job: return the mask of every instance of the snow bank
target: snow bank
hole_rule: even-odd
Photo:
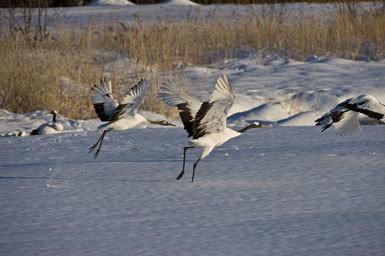
[[[177,5],[181,6],[182,5],[193,6],[197,6],[200,5],[192,1],[188,0],[166,0],[160,4],[169,5]]]
[[[88,5],[91,6],[120,6],[131,5],[135,5],[135,4],[127,0],[94,0]]]
[[[41,124],[46,123],[52,120],[52,116],[48,110],[40,111],[35,111],[30,113],[24,114],[15,114],[8,111],[4,109],[0,109],[0,136],[6,136],[8,132],[23,131],[28,134],[34,129],[38,128]],[[60,115],[60,112],[57,118],[57,122],[62,124],[64,128],[63,133],[73,132],[94,131],[103,123],[99,119],[79,120],[75,120],[69,119]],[[164,116],[146,111],[140,110],[137,112],[142,115],[146,118],[152,120],[166,120],[174,124],[178,127],[182,126],[181,122],[174,120],[168,119]],[[152,128],[161,128],[157,125],[144,123],[137,126],[137,127],[142,129],[151,127]]]
[[[314,126],[314,121],[339,103],[348,98],[366,93],[371,94],[381,102],[385,104],[385,92],[384,88],[385,74],[385,61],[375,62],[352,61],[334,58],[315,58],[307,62],[302,62],[272,58],[258,59],[254,57],[242,58],[225,60],[215,66],[188,66],[183,72],[182,81],[175,81],[184,85],[187,92],[202,100],[208,100],[216,81],[217,77],[226,74],[230,81],[236,96],[236,101],[229,113],[228,124],[233,125],[240,125],[256,121],[283,126]],[[0,134],[4,135],[10,131],[21,130],[28,132],[43,123],[51,120],[51,116],[47,114],[48,110],[34,112],[23,115],[10,113],[5,110],[0,111]],[[63,124],[65,131],[87,131],[94,130],[101,124],[97,119],[89,120],[70,120],[63,117],[58,120]],[[361,116],[363,124],[375,124],[379,123]],[[106,66],[112,65],[123,68],[119,63],[106,63]],[[147,112],[142,112],[147,117],[155,114]],[[151,127],[151,125],[143,124],[140,128]],[[162,116],[154,116],[155,118],[166,119]],[[175,123],[175,120],[168,120]]]
[[[88,5],[91,6],[120,6],[131,5],[135,5],[135,4],[127,0],[94,0]],[[199,4],[189,0],[167,0],[163,2],[162,2],[156,5],[168,5],[173,6],[171,5],[182,6],[198,6]]]

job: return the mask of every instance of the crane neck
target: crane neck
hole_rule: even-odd
[[[258,122],[255,122],[251,124],[237,131],[237,132],[242,133],[243,133],[252,128],[265,128],[270,127],[270,126],[262,124]]]
[[[161,125],[161,121],[155,121],[148,119],[146,119],[147,122],[151,124],[156,124]]]
[[[175,126],[175,125],[170,123],[165,120],[156,121],[152,120],[146,119],[147,122],[151,124],[153,124],[165,126]]]

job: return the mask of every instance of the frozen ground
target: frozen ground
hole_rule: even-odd
[[[315,119],[346,98],[368,92],[385,104],[385,62],[348,61],[336,58],[311,57],[305,62],[285,60],[271,56],[244,55],[236,59],[228,59],[211,66],[188,66],[183,72],[181,81],[174,81],[204,101],[212,90],[216,78],[223,73],[228,76],[237,98],[228,120],[230,126],[239,126],[255,120],[273,124],[272,129],[253,129],[217,148],[206,158],[199,163],[194,184],[190,182],[192,165],[198,156],[198,152],[188,150],[187,175],[180,181],[174,180],[181,170],[183,147],[186,142],[186,135],[180,124],[172,128],[157,128],[148,124],[126,131],[115,131],[108,134],[99,157],[94,160],[88,149],[102,133],[95,128],[101,123],[97,120],[71,120],[60,115],[58,121],[64,125],[65,133],[54,135],[15,137],[0,137],[0,255],[181,255],[279,255],[296,256],[361,255],[385,256],[385,127],[372,125],[345,137],[336,136],[332,128],[320,134],[320,127],[313,127]],[[28,132],[51,119],[46,110],[23,114],[14,114],[0,109],[0,135],[18,129]],[[102,20],[109,16],[112,9],[118,13],[114,18],[125,17],[128,22],[139,7],[130,5],[126,7],[86,7],[64,9],[76,21],[86,21],[91,14]],[[151,19],[151,10],[162,10],[159,15],[168,15],[173,12],[183,16],[187,7],[153,6],[141,9]],[[125,61],[118,60],[114,63],[106,63],[106,76],[110,64],[123,69]],[[160,115],[144,112],[147,117],[163,119]],[[204,13],[216,7],[202,7]],[[233,7],[221,8],[230,14]]]
[[[0,137],[0,255],[236,255],[319,255],[382,256],[385,252],[385,148],[383,126],[365,126],[363,131],[344,137],[338,137],[332,132],[320,133],[318,127],[276,127],[269,129],[255,129],[216,149],[198,165],[195,183],[190,183],[192,163],[199,155],[192,150],[188,156],[186,177],[179,181],[174,180],[180,171],[185,134],[181,128],[138,129],[110,132],[98,159],[93,159],[86,149],[96,141],[100,133],[95,131],[24,137]]]

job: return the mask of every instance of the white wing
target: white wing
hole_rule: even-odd
[[[105,79],[100,81],[100,88],[96,85],[91,89],[93,94],[91,96],[95,111],[102,122],[103,121],[109,121],[112,114],[115,110],[118,105],[119,105],[117,101],[114,98],[112,94],[111,82],[109,79],[107,85],[107,79],[105,78]]]
[[[127,105],[127,111],[126,109],[127,114],[135,114],[140,106],[144,101],[145,94],[146,90],[146,81],[142,78],[136,85],[131,88],[129,94],[127,94],[124,98],[122,102],[122,105]]]
[[[359,118],[359,114],[356,112],[351,111],[343,112],[343,116],[339,122],[337,122],[333,123],[334,128],[335,126],[336,134],[341,136],[349,134],[354,131],[358,129],[360,129]]]
[[[385,105],[382,104],[376,100],[373,96],[369,95],[365,94],[367,95],[361,95],[355,98],[352,98],[348,103],[346,107],[347,109],[361,113],[366,115],[369,117],[374,118],[378,120],[384,120],[385,122]]]
[[[181,89],[174,86],[169,83],[163,83],[162,88],[161,86],[162,92],[159,96],[165,104],[172,106],[177,106],[180,111],[180,116],[185,128],[190,137],[193,135],[193,125],[195,117],[201,106],[202,102],[195,98],[183,92]]]
[[[186,104],[186,106],[190,111],[191,114],[194,118],[202,103],[201,101],[183,92],[181,89],[174,86],[169,83],[163,83],[162,87],[160,88],[164,91],[158,95],[163,101],[166,104],[172,106],[178,106],[182,104]]]
[[[322,131],[323,131],[329,128],[335,122],[339,122],[343,117],[343,113],[349,110],[346,109],[346,104],[352,99],[350,98],[339,104],[331,110],[323,115],[323,116],[314,121],[316,122],[316,125],[320,125],[324,127],[323,128]]]
[[[221,77],[218,78],[215,88],[212,94],[209,102],[204,102],[202,105],[195,118],[194,127],[194,131],[193,138],[195,139],[200,137],[207,133],[211,133],[223,131],[226,127],[226,121],[227,115],[235,100],[235,96],[230,85],[228,79],[224,74],[223,78]]]

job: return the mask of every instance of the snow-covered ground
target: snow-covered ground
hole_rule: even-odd
[[[138,16],[144,21],[155,21],[158,19],[170,19],[181,20],[193,17],[201,18],[216,15],[217,17],[228,18],[238,17],[240,15],[247,15],[252,11],[260,14],[263,10],[268,13],[273,5],[220,5],[216,4],[210,5],[200,5],[188,0],[166,0],[160,4],[140,5],[136,5],[129,1],[121,0],[93,0],[89,6],[60,8],[54,8],[48,11],[49,26],[54,25],[54,26],[63,25],[68,26],[69,24],[87,26],[94,23],[110,21],[129,22],[135,21]],[[338,10],[338,6],[332,3],[328,4],[315,4],[298,3],[294,4],[278,4],[274,5],[275,11],[280,11],[282,7],[287,14],[293,15],[297,12],[302,15],[308,15],[325,16],[332,15]],[[356,5],[360,11],[377,5],[381,6],[381,2],[375,3],[371,2],[367,3],[357,3]]]
[[[298,256],[357,255],[383,256],[385,252],[385,161],[384,126],[366,126],[364,130],[350,136],[338,137],[332,132],[320,133],[318,127],[276,127],[269,129],[254,129],[216,149],[199,164],[194,184],[190,182],[192,165],[199,155],[189,150],[186,177],[179,181],[174,180],[181,170],[185,132],[180,128],[138,129],[110,132],[98,158],[94,160],[88,149],[101,135],[97,132],[72,132],[55,135],[0,138],[0,255],[248,255],[294,255]]]
[[[91,6],[122,6],[129,5],[133,5],[135,4],[127,0],[94,0],[88,5]]]
[[[275,57],[269,57],[259,58],[252,55],[237,59],[225,60],[213,66],[189,66],[183,72],[182,81],[173,81],[184,87],[186,91],[203,100],[208,100],[210,94],[214,87],[216,78],[223,74],[227,75],[236,95],[236,101],[229,114],[228,121],[230,126],[244,125],[257,120],[264,123],[269,123],[275,126],[313,126],[315,120],[339,103],[348,98],[362,94],[371,94],[381,102],[385,103],[385,61],[376,62],[354,61],[334,58],[313,58],[305,63],[291,60],[285,60]],[[49,121],[52,117],[48,111],[38,111],[24,115],[10,113],[5,110],[0,110],[0,135],[5,135],[8,131],[23,130],[28,133],[43,123]],[[84,131],[96,130],[101,122],[97,120],[71,120],[60,116],[57,120],[63,124],[65,132]],[[160,120],[166,117],[146,112],[141,112],[148,118]],[[180,126],[180,121],[168,120]],[[114,67],[123,66],[115,62]],[[141,128],[150,127],[144,124]]]
[[[183,72],[184,81],[179,81],[187,91],[204,100],[208,98],[217,77],[223,73],[228,76],[237,98],[228,119],[229,126],[240,126],[256,120],[274,125],[269,129],[253,129],[217,148],[207,157],[199,163],[194,183],[190,182],[192,165],[199,155],[193,150],[187,152],[187,173],[181,181],[174,180],[181,170],[183,149],[187,139],[180,122],[172,120],[178,127],[162,128],[151,125],[141,125],[135,129],[111,132],[107,135],[99,157],[95,160],[87,149],[98,140],[101,132],[96,129],[101,123],[97,120],[72,120],[62,116],[57,117],[64,127],[63,134],[19,137],[0,137],[0,255],[226,255],[375,255],[385,255],[385,139],[385,126],[363,126],[363,130],[344,137],[336,136],[332,128],[322,133],[319,127],[314,127],[314,120],[346,98],[369,92],[385,104],[385,61],[371,62],[312,57],[305,62],[286,60],[271,56],[246,55],[235,59],[228,59],[211,66],[188,66]],[[15,114],[0,109],[0,135],[15,130],[31,131],[52,118],[47,109],[26,114]],[[81,19],[97,13],[106,13],[114,8],[123,16],[126,9],[127,20],[132,15],[128,8],[150,13],[147,8],[131,5],[123,8],[114,6],[69,8],[65,10]],[[179,16],[190,7],[153,7],[168,16],[174,10]],[[147,118],[164,120],[163,116],[142,112]],[[220,8],[230,13],[234,6]]]

